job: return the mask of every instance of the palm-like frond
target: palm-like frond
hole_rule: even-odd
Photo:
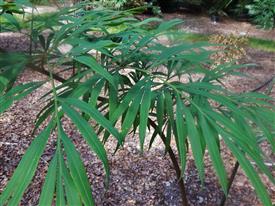
[[[211,70],[208,66],[210,52],[205,49],[207,43],[164,45],[157,40],[165,37],[168,30],[182,22],[178,20],[164,22],[156,18],[139,21],[128,11],[122,12],[96,9],[92,11],[85,10],[81,4],[65,9],[54,15],[53,22],[37,25],[37,29],[49,28],[53,31],[50,39],[40,38],[47,58],[45,64],[51,68],[63,68],[59,71],[74,71],[72,75],[59,85],[55,85],[53,78],[53,69],[49,70],[53,88],[41,98],[48,102],[38,115],[35,128],[39,128],[48,118],[52,119],[50,124],[32,143],[0,198],[1,205],[8,203],[14,205],[18,204],[33,175],[50,133],[57,130],[57,146],[56,151],[50,163],[40,199],[40,205],[51,205],[55,193],[56,204],[65,205],[74,205],[79,204],[94,205],[86,172],[79,154],[74,145],[63,129],[62,118],[66,116],[72,121],[90,147],[102,161],[108,178],[110,170],[104,144],[111,135],[118,140],[118,150],[129,133],[139,128],[140,147],[143,152],[147,128],[152,127],[151,120],[156,125],[151,144],[160,132],[166,134],[165,149],[169,148],[174,137],[178,151],[182,175],[184,175],[187,154],[190,146],[200,178],[204,181],[204,156],[207,148],[221,186],[226,194],[228,185],[227,176],[220,149],[221,140],[237,159],[251,182],[264,205],[272,205],[269,196],[251,161],[255,162],[258,169],[269,177],[270,181],[274,183],[274,177],[264,163],[264,155],[258,144],[256,129],[264,134],[274,151],[275,147],[274,134],[274,107],[267,96],[255,93],[235,94],[228,91],[219,83],[220,79],[239,68],[233,65],[224,65]],[[22,67],[18,67],[18,72],[6,74],[12,70],[3,69],[0,78],[1,93],[0,102],[0,113],[10,106],[13,100],[18,100],[43,84],[39,82],[11,87]],[[68,43],[72,48],[65,52],[61,52],[59,47]],[[96,125],[91,125],[88,119],[93,119]],[[120,130],[115,129],[118,123],[122,124]],[[41,59],[41,55],[37,55],[36,61]],[[102,142],[98,134],[102,134]]]

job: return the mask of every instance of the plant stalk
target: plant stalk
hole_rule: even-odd
[[[30,40],[29,51],[29,55],[32,55],[33,39],[33,35],[34,21],[34,8],[32,4],[32,8],[31,21],[31,27]]]
[[[184,181],[182,177],[181,176],[181,170],[179,166],[178,162],[174,153],[171,147],[169,145],[167,149],[170,158],[173,164],[174,169],[175,169],[178,180],[178,183],[180,190],[181,195],[182,203],[183,206],[187,206],[189,205],[188,203],[186,191]],[[159,130],[158,126],[157,126],[153,120],[149,119],[149,123],[154,129],[158,131],[158,133],[162,140],[165,145],[165,138],[166,138],[163,132]]]
[[[227,190],[227,194],[229,194],[231,188],[234,180],[236,176],[239,166],[239,162],[237,161],[236,161],[230,177],[228,186]],[[224,206],[226,202],[227,198],[227,195],[223,194],[221,201],[220,206]]]

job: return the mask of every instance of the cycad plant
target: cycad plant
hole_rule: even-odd
[[[31,182],[50,135],[55,135],[56,142],[55,151],[51,159],[40,197],[39,205],[95,205],[85,168],[79,154],[69,136],[64,130],[62,118],[69,118],[79,131],[91,149],[101,160],[106,173],[106,183],[108,183],[110,170],[104,144],[110,138],[117,139],[117,150],[119,150],[130,132],[139,133],[140,147],[143,153],[145,138],[150,138],[150,143],[160,137],[176,168],[180,179],[184,205],[188,204],[185,196],[183,180],[187,155],[192,152],[201,181],[204,182],[204,158],[206,151],[208,151],[223,191],[227,194],[228,190],[227,174],[221,155],[221,143],[225,144],[237,160],[254,187],[258,196],[264,205],[272,205],[270,198],[258,174],[262,171],[274,184],[274,178],[264,162],[264,154],[258,143],[258,135],[262,133],[275,151],[275,143],[273,133],[275,116],[271,98],[258,93],[246,93],[238,94],[228,91],[221,82],[226,75],[232,75],[240,67],[230,63],[210,69],[212,63],[208,56],[214,53],[206,49],[209,43],[185,43],[168,45],[162,44],[159,40],[165,38],[174,26],[182,22],[175,20],[164,22],[156,18],[152,18],[141,21],[134,17],[135,11],[85,10],[87,4],[79,4],[72,7],[63,9],[49,17],[35,17],[33,28],[37,31],[32,41],[40,42],[40,47],[30,55],[23,53],[2,53],[0,60],[0,112],[3,113],[10,106],[47,82],[51,83],[51,89],[40,98],[48,103],[37,116],[35,128],[41,130],[28,149],[0,197],[0,205],[18,205],[26,189]],[[48,81],[14,85],[16,78],[27,66],[49,76]],[[174,141],[177,146],[178,161],[170,146]],[[148,129],[155,131],[151,137],[146,134]],[[70,48],[65,51],[60,46]],[[256,166],[251,165],[253,160]],[[94,124],[89,123],[93,120]]]

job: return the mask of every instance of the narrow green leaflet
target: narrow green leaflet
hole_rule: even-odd
[[[128,91],[126,96],[124,96],[122,100],[119,102],[121,102],[117,108],[112,114],[110,117],[110,121],[113,123],[115,123],[120,116],[126,111],[129,106],[129,105],[138,94],[139,96],[139,91],[142,90],[143,86],[144,86],[145,80],[141,80],[137,83]]]
[[[258,196],[262,202],[264,206],[272,206],[272,204],[269,196],[266,190],[266,189],[257,173],[247,158],[246,158],[244,153],[229,139],[230,137],[226,134],[224,132],[223,136],[226,144],[230,149],[239,162],[242,168],[251,182]]]
[[[171,142],[172,131],[172,128],[174,128],[174,116],[173,105],[173,101],[171,93],[169,91],[165,91],[164,93],[165,99],[165,108],[167,113],[168,121],[167,133],[166,138],[166,143],[165,141],[166,147],[166,151],[169,147]]]
[[[35,138],[23,157],[15,171],[11,179],[3,192],[0,197],[0,205],[4,205],[8,201],[10,206],[11,205],[18,205],[22,197],[25,190],[31,181],[35,173],[35,170],[38,164],[40,158],[43,152],[52,129],[54,125],[52,121],[51,121],[47,127]]]
[[[81,201],[80,197],[72,177],[67,168],[64,161],[62,161],[62,167],[64,182],[64,184],[66,196],[68,206],[77,206],[82,204]]]
[[[112,75],[104,68],[99,64],[98,63],[94,57],[90,56],[78,56],[80,57],[75,57],[75,60],[87,66],[91,69],[97,73],[101,75],[106,79],[115,87],[115,83]]]
[[[128,133],[135,119],[136,118],[137,118],[138,109],[139,109],[141,101],[144,91],[143,89],[142,89],[135,98],[130,105],[123,122],[121,128],[122,128],[121,131],[122,137],[125,138],[125,137]]]
[[[145,136],[146,134],[146,130],[149,116],[149,112],[151,104],[151,98],[152,94],[151,89],[151,84],[152,83],[148,82],[145,87],[145,90],[142,99],[140,107],[140,114],[139,131],[139,135],[141,152],[143,152]]]
[[[186,108],[184,105],[183,110],[185,114],[185,118],[187,126],[188,135],[192,150],[196,166],[198,170],[201,181],[203,182],[204,178],[204,164],[203,159],[202,146],[200,141],[200,137],[195,123],[195,120],[192,115],[189,108]]]
[[[259,168],[266,174],[273,183],[275,183],[274,177],[272,175],[270,171],[263,161],[263,153],[260,149],[258,145],[256,147],[249,144],[253,140],[257,142],[257,138],[251,139],[248,134],[246,134],[245,130],[241,130],[238,126],[236,126],[234,122],[227,121],[226,117],[223,116],[217,113],[204,110],[210,116],[217,121],[224,121],[224,130],[219,129],[220,134],[226,132],[231,135],[231,138],[235,141],[236,141],[243,151],[247,153],[256,163]],[[230,127],[234,127],[234,130],[228,130],[228,128],[232,128]],[[252,140],[246,141],[247,138]],[[247,136],[245,140],[243,136]]]
[[[36,118],[34,127],[33,132],[34,133],[47,118],[53,113],[55,108],[54,105],[54,103],[53,105],[51,101],[50,103],[43,108],[37,116]]]
[[[73,182],[74,185],[78,192],[79,193],[74,195],[79,194],[81,198],[85,205],[90,206],[90,205],[94,205],[94,201],[92,198],[92,193],[88,178],[85,169],[84,165],[80,157],[80,156],[75,147],[71,141],[67,136],[61,127],[58,128],[64,147],[67,156],[67,160],[69,169]],[[74,188],[69,189],[73,191]],[[68,177],[68,173],[67,176],[68,181],[69,181]]]
[[[30,83],[18,85],[14,87],[5,94],[2,96],[0,96],[0,113],[2,113],[6,110],[12,105],[14,101],[17,101],[21,99],[29,94],[44,84],[44,82],[32,82]]]
[[[13,52],[15,53],[1,53],[0,58],[0,69],[1,67],[0,74],[0,94],[4,93],[3,92],[3,91],[7,91],[11,89],[19,74],[23,71],[24,67],[27,62],[27,59],[25,55],[23,54],[17,53]],[[3,72],[2,70],[3,68]]]
[[[108,163],[107,155],[104,147],[98,138],[95,132],[88,122],[76,111],[73,109],[67,104],[63,102],[62,103],[62,107],[64,111],[76,126],[93,151],[94,151],[101,160],[104,166],[105,172],[106,170],[107,179],[107,181],[109,177],[110,171]]]
[[[250,112],[252,114],[252,118],[253,120],[261,130],[264,134],[267,139],[272,147],[273,152],[275,152],[275,139],[272,134],[272,133],[268,128],[269,125],[274,123],[268,121],[267,119],[261,117],[262,114],[266,112],[262,111],[259,113],[256,109],[254,110],[250,109],[249,113]]]
[[[248,150],[256,152],[257,156],[261,154],[261,151],[259,149],[258,144],[257,146],[253,146],[250,144],[255,144],[255,142],[257,143],[256,139],[252,139],[243,132],[245,131],[238,129],[238,128],[234,122],[232,122],[232,120],[225,116],[213,111],[205,110],[203,111],[212,118],[216,120],[217,122],[221,124],[225,127],[227,131],[229,131],[233,134],[235,139],[238,140],[239,145],[242,145],[243,148]]]
[[[98,110],[92,107],[87,103],[83,101],[77,99],[71,98],[66,98],[61,100],[79,109],[87,114],[92,118],[99,124],[104,127],[113,135],[117,138],[120,144],[122,144],[122,137],[117,130],[112,126],[111,122],[104,117]]]
[[[183,103],[180,97],[177,97],[176,104],[176,127],[177,135],[175,136],[177,139],[177,141],[176,141],[178,145],[177,145],[179,152],[180,162],[181,166],[181,170],[182,176],[184,174],[186,162],[186,143],[185,145],[187,134],[187,129],[185,125],[183,115],[184,115],[183,110]]]
[[[65,196],[63,184],[63,176],[62,165],[63,157],[59,148],[57,148],[57,166],[58,164],[57,171],[56,189],[56,206],[65,206],[66,204],[65,200]],[[60,134],[57,135],[61,136]]]
[[[55,186],[56,179],[57,163],[57,157],[55,154],[52,160],[51,160],[45,180],[40,197],[39,202],[39,206],[52,206],[53,196],[54,198]]]
[[[157,100],[156,110],[157,120],[158,126],[160,129],[161,130],[163,126],[164,110],[164,97],[162,92],[158,95]]]
[[[103,80],[100,81],[95,85],[90,94],[90,98],[89,103],[91,106],[91,107],[95,107],[97,103],[98,98],[100,94],[100,92],[101,92],[104,85],[105,81],[101,81]]]
[[[205,141],[206,141],[207,146],[213,165],[215,169],[221,185],[223,190],[226,195],[227,193],[228,183],[226,171],[220,153],[219,148],[216,141],[215,136],[215,134],[213,134],[208,121],[207,121],[203,115],[200,115],[200,123]]]
[[[118,96],[118,87],[120,82],[119,81],[119,76],[117,73],[114,77],[116,85],[116,87],[112,87],[111,85],[107,85],[109,86],[109,117],[110,117],[117,107],[119,103]]]

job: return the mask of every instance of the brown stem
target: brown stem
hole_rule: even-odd
[[[257,87],[250,92],[256,92],[263,88],[272,82],[275,76],[272,77]]]
[[[185,206],[189,206],[186,193],[185,186],[183,179],[181,176],[181,170],[178,163],[175,155],[171,147],[169,145],[167,149],[170,158],[173,164],[174,168],[175,169],[178,180],[178,182],[181,194],[182,201],[182,205]],[[149,123],[158,133],[165,145],[165,140],[166,138],[162,131],[160,130],[153,120],[149,119]]]
[[[229,194],[231,188],[234,180],[236,176],[239,166],[239,162],[237,161],[236,161],[230,177],[228,186],[227,190],[227,194]],[[227,195],[223,194],[221,201],[220,206],[224,206],[226,202],[227,198]]]

